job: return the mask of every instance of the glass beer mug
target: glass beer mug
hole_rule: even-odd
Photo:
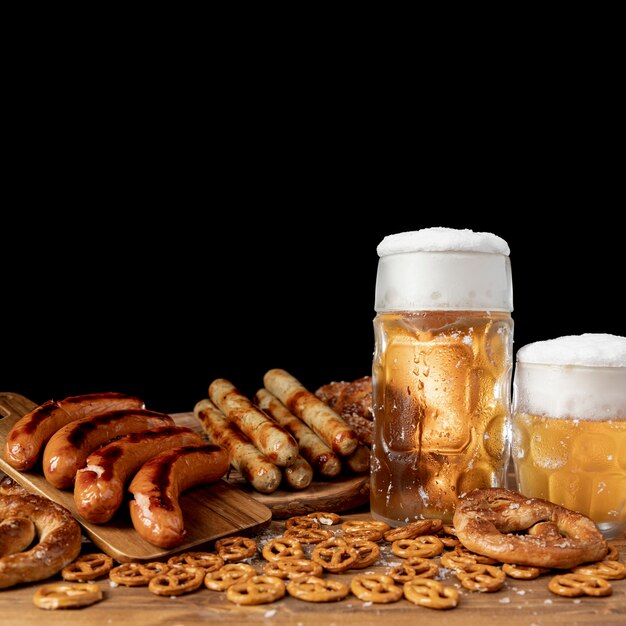
[[[626,527],[626,338],[603,334],[585,334],[532,343],[518,350],[514,383],[512,429],[512,455],[519,489],[525,496],[543,498],[584,514],[593,519],[606,537],[617,537]]]
[[[373,364],[373,405],[375,420],[371,470],[371,515],[394,526],[422,518],[439,518],[451,523],[457,496],[474,488],[504,486],[509,456],[510,385],[512,364],[512,285],[508,244],[496,235],[462,230],[433,228],[387,236],[378,247],[379,261],[376,286],[375,349]]]

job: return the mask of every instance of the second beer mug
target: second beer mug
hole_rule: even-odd
[[[434,228],[387,236],[377,249],[380,257],[376,287],[375,349],[373,371],[375,429],[372,450],[371,485],[371,515],[395,525],[423,517],[437,517],[451,522],[458,495],[474,488],[504,486],[509,452],[509,412],[512,357],[512,287],[508,245],[501,238],[489,233]]]

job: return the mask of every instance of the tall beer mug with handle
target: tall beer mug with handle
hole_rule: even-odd
[[[512,357],[512,285],[508,243],[494,234],[442,228],[432,228],[386,236],[378,247],[379,261],[376,286],[374,331],[376,344],[373,365],[373,403],[375,420],[371,470],[371,515],[395,526],[421,518],[440,518],[450,523],[458,496],[475,488],[504,486],[509,456],[510,432],[509,416]]]

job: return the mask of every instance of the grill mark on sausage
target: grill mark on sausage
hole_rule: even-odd
[[[65,411],[60,407],[56,401],[49,400],[42,405],[31,415],[29,421],[22,425],[20,429],[24,434],[29,435],[33,434],[41,423],[47,419],[51,414],[57,410]]]

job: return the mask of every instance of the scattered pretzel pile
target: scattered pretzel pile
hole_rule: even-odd
[[[306,602],[329,602],[342,600],[352,594],[365,603],[392,603],[404,598],[413,604],[434,609],[452,609],[460,604],[463,590],[474,592],[495,592],[503,588],[507,577],[523,582],[553,572],[547,586],[551,592],[566,597],[611,595],[611,581],[626,578],[626,565],[620,562],[615,548],[601,561],[576,567],[570,571],[506,564],[467,550],[456,537],[455,529],[439,520],[421,520],[393,529],[383,522],[372,519],[343,521],[336,513],[318,512],[285,520],[281,535],[261,542],[244,536],[233,536],[216,541],[214,552],[188,552],[171,557],[167,562],[127,563],[113,567],[112,558],[102,554],[85,554],[63,569],[59,592],[67,594],[69,584],[83,585],[108,576],[111,585],[146,586],[154,595],[175,597],[201,589],[224,593],[227,600],[238,605],[256,605],[274,602],[288,595]],[[362,570],[381,564],[382,560],[388,564],[382,573]],[[76,601],[86,605],[84,589],[76,589]],[[45,595],[49,599],[55,585],[46,585]],[[42,605],[39,590],[35,602],[43,608],[55,608]],[[60,606],[69,606],[66,594]],[[389,564],[395,555],[399,563]]]

